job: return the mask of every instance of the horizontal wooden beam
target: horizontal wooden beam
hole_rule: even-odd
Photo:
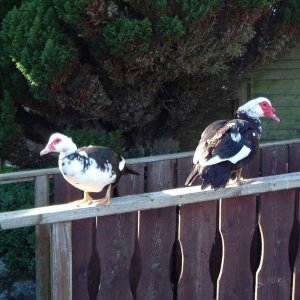
[[[235,185],[217,190],[201,190],[200,186],[189,187],[166,190],[150,193],[113,198],[110,205],[104,206],[92,204],[88,206],[81,207],[77,207],[73,204],[56,205],[44,207],[8,212],[0,213],[0,229],[6,229],[67,221],[82,219],[93,217],[124,213],[142,210],[146,210],[198,202],[214,200],[247,195],[295,188],[300,187],[300,172],[257,178],[252,181],[239,186]]]
[[[7,183],[16,182],[29,181],[33,180],[37,176],[46,175],[51,176],[60,173],[58,168],[45,168],[47,169],[42,169],[26,171],[15,172],[7,173],[0,174],[0,184]],[[126,159],[127,164],[147,163],[156,161],[177,159],[184,158],[193,156],[194,151],[190,151],[188,152],[184,152],[168,154],[136,158]],[[261,148],[276,146],[289,144],[300,143],[300,139],[292,139],[290,140],[285,140],[273,142],[265,143],[261,144],[260,147]]]

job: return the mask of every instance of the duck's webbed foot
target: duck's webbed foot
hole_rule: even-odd
[[[107,190],[105,197],[101,199],[94,200],[93,202],[97,204],[98,205],[108,205],[110,204],[111,196],[112,188],[111,184],[110,184]]]
[[[93,200],[89,193],[88,192],[84,192],[84,196],[83,199],[77,200],[70,203],[79,207],[83,205],[89,205],[91,204]]]

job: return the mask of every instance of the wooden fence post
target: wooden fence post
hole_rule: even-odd
[[[72,249],[71,230],[72,226],[71,222],[61,222],[52,224],[51,239],[51,300],[72,300]]]
[[[50,300],[50,255],[49,250],[50,243],[49,224],[44,224],[42,225],[36,225],[35,229],[36,259],[36,300]],[[35,176],[35,207],[45,206],[49,205],[49,190],[48,175]]]

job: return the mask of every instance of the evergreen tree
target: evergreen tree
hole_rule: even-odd
[[[215,0],[165,0],[137,1],[133,0],[115,1],[89,0],[17,0],[4,7],[0,14],[3,19],[0,36],[0,73],[4,80],[0,84],[1,91],[7,90],[15,102],[25,138],[30,138],[38,142],[45,142],[50,131],[77,130],[108,132],[122,131],[126,147],[143,146],[151,154],[151,144],[185,130],[185,122],[190,121],[196,112],[204,112],[196,116],[205,124],[210,111],[216,111],[231,99],[241,79],[264,62],[274,58],[293,46],[299,38],[300,0],[232,0],[223,2]],[[31,122],[35,122],[34,133],[29,137],[27,128]]]

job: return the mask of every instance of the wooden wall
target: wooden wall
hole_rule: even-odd
[[[256,72],[251,75],[251,94],[250,98],[255,98],[259,96],[264,96],[270,99],[277,110],[277,113],[281,120],[280,124],[270,120],[263,120],[263,130],[262,141],[271,141],[295,138],[300,137],[300,43],[292,51],[273,63],[269,63],[262,67],[261,70]]]

